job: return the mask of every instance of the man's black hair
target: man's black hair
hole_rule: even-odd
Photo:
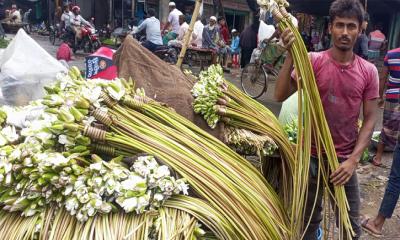
[[[336,0],[331,4],[329,12],[330,18],[330,22],[332,23],[336,17],[356,18],[358,21],[360,25],[361,25],[364,19],[364,12],[363,7],[359,1],[360,0]]]
[[[364,21],[365,21],[369,22],[370,18],[369,14],[366,12],[365,11],[364,17]]]
[[[156,14],[155,9],[151,8],[150,7],[147,11],[148,15],[151,17],[155,16]]]

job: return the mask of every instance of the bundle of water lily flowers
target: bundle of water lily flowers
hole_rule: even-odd
[[[3,209],[0,213],[0,235],[2,239],[146,239],[191,239],[200,237],[205,233],[200,227],[200,223],[206,227],[206,236],[224,239],[290,239],[288,215],[280,198],[255,167],[225,145],[164,105],[149,98],[141,90],[133,91],[133,83],[120,79],[113,81],[94,80],[88,81],[82,79],[76,69],[72,68],[69,75],[60,75],[54,85],[46,87],[47,96],[22,108],[1,107],[0,117],[2,121],[0,158],[0,203]],[[192,197],[186,196],[189,185]]]

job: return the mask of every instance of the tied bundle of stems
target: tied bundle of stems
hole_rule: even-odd
[[[307,197],[307,183],[308,172],[310,161],[310,153],[312,138],[316,146],[319,163],[319,172],[318,176],[322,176],[323,183],[329,190],[329,172],[334,172],[339,166],[339,164],[331,135],[325,116],[313,70],[305,45],[299,32],[292,22],[291,18],[286,9],[289,5],[286,0],[259,0],[258,3],[261,7],[272,13],[273,17],[278,23],[279,27],[282,31],[289,28],[293,33],[296,40],[292,43],[291,52],[296,70],[299,104],[298,135],[296,157],[297,170],[294,176],[298,184],[299,188],[295,189],[293,197],[300,201],[293,205],[303,204]],[[340,225],[339,226],[339,238],[342,239],[345,233],[349,240],[354,234],[348,213],[349,207],[343,186],[334,186],[334,193],[328,191],[333,200],[333,205],[337,207]],[[302,209],[293,206],[294,211],[292,212],[291,221],[293,224],[295,219],[299,220],[304,218],[304,213]],[[292,225],[292,231],[299,232],[299,230],[306,227],[300,221]],[[329,165],[325,168],[323,159],[325,157]]]
[[[294,191],[293,178],[295,171],[295,158],[294,150],[279,122],[272,112],[256,101],[245,94],[232,84],[225,80],[223,76],[223,69],[219,66],[213,65],[199,75],[199,80],[193,88],[192,93],[195,98],[193,105],[195,112],[203,115],[211,128],[214,128],[218,122],[222,121],[229,127],[251,131],[256,135],[270,137],[277,146],[282,158],[282,162],[265,162],[263,171],[268,173],[265,177],[271,182],[279,182],[278,186],[276,190],[283,199],[284,206],[289,208],[293,200],[292,192]],[[279,174],[275,174],[278,167]]]

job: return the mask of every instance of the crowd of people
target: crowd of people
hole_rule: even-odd
[[[195,23],[194,28],[189,40],[189,47],[210,50],[212,53],[212,62],[215,63],[219,62],[226,68],[228,64],[228,59],[240,54],[239,37],[239,32],[235,29],[229,30],[225,19],[221,16],[218,20],[215,16],[211,16],[208,20],[208,22],[205,26],[199,17]],[[155,9],[147,9],[147,17],[138,27],[133,33],[136,34],[144,30],[146,34],[146,39],[142,45],[151,51],[155,51],[158,47],[165,46],[171,46],[181,48],[183,44],[184,38],[189,28],[187,16],[177,9],[175,2],[169,2],[169,13],[167,22],[161,29],[160,22],[156,17]]]

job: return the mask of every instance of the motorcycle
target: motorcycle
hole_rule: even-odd
[[[70,46],[71,46],[74,53],[82,49],[84,53],[92,53],[94,52],[101,47],[101,43],[99,39],[98,35],[95,29],[91,26],[86,26],[86,25],[81,27],[81,38],[77,43],[75,40],[75,36],[72,32],[67,30],[63,36],[63,40],[68,42]]]

